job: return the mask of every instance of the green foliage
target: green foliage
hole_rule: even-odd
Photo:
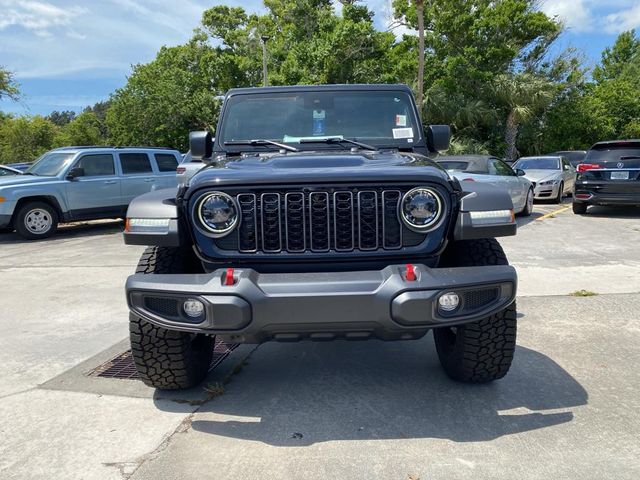
[[[0,100],[4,97],[13,100],[17,100],[20,94],[18,86],[16,82],[14,81],[12,72],[8,71],[4,67],[0,66]]]
[[[56,125],[61,127],[67,125],[76,118],[76,112],[72,111],[59,111],[55,110],[45,117],[46,119],[50,121]]]
[[[101,132],[101,128],[99,120],[95,113],[91,111],[85,111],[70,122],[62,127],[54,138],[54,142],[55,146],[83,146],[100,145],[104,143],[104,138]]]
[[[144,65],[136,65],[125,87],[116,91],[112,98],[106,114],[106,123],[111,143],[121,145],[169,146],[186,150],[189,130],[198,129],[213,129],[219,106],[216,96],[231,87],[223,59],[216,55],[215,49],[204,42],[196,39],[183,46],[162,48],[154,61]]]
[[[35,116],[33,117],[5,118],[0,125],[0,163],[7,163],[31,161],[53,147],[56,130],[56,126],[52,123],[41,116]]]

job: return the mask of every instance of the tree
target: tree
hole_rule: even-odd
[[[13,77],[13,73],[1,66],[0,67],[0,101],[3,97],[14,101],[18,99],[20,94],[18,86]]]
[[[45,117],[45,118],[50,121],[56,125],[61,127],[69,123],[76,118],[76,113],[73,111],[59,111],[55,110]]]
[[[424,84],[425,51],[424,28],[424,0],[414,0],[416,10],[418,29],[418,63],[417,86],[417,101],[420,112],[422,112],[424,100],[423,96]]]
[[[100,123],[96,115],[91,111],[85,111],[70,122],[62,127],[54,139],[55,146],[84,146],[101,145],[105,143],[105,139],[102,135],[100,128]]]
[[[22,117],[5,119],[0,125],[0,163],[25,162],[32,161],[43,153],[52,148],[56,131],[56,126],[52,123],[41,116],[35,116],[33,117]]]
[[[521,73],[517,74],[502,74],[497,76],[493,84],[493,90],[496,102],[506,113],[504,140],[506,145],[505,158],[510,162],[518,158],[516,144],[520,125],[530,120],[538,113],[549,107],[556,94],[556,86],[547,80],[528,73]]]
[[[640,53],[640,39],[635,38],[635,30],[630,30],[620,34],[612,47],[608,47],[602,52],[601,64],[594,68],[593,75],[594,80],[599,83],[618,78],[629,64]]]

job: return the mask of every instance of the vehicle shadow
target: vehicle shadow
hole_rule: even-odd
[[[468,385],[451,381],[441,370],[431,338],[415,342],[314,343],[286,344],[263,344],[251,357],[248,363],[226,388],[225,393],[204,405],[192,422],[193,430],[209,434],[261,442],[276,446],[300,446],[335,440],[438,438],[459,442],[484,441],[515,433],[529,431],[570,422],[573,418],[572,408],[587,404],[588,394],[576,380],[552,359],[530,348],[518,347],[511,372],[502,380],[487,385]]]
[[[613,218],[640,218],[640,208],[633,206],[592,206],[588,208],[587,214],[583,215],[586,217]]]
[[[0,244],[16,244],[28,242],[54,242],[58,240],[62,240],[81,237],[110,234],[123,231],[124,225],[123,221],[118,219],[111,220],[103,220],[87,222],[78,222],[66,224],[60,224],[55,234],[49,238],[38,240],[25,240],[14,231],[10,232],[0,233]]]

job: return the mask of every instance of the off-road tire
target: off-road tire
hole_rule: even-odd
[[[30,202],[23,204],[16,213],[13,222],[13,226],[19,235],[26,239],[33,240],[49,238],[56,232],[59,221],[58,213],[54,207],[48,203],[40,201],[30,201]],[[51,224],[50,228],[46,232],[40,233],[34,233],[25,226],[25,218],[30,211],[35,209],[38,209],[44,211],[49,215]]]
[[[578,214],[582,215],[587,213],[587,209],[588,205],[586,203],[582,202],[573,202],[572,205],[572,209],[574,214]]]
[[[510,368],[514,355],[516,343],[516,304],[514,302],[501,311],[475,322],[453,327],[442,327],[433,330],[437,353],[442,366],[449,377],[455,380],[472,383],[484,383],[503,378]],[[494,239],[481,239],[455,242],[449,245],[442,258],[441,266],[457,267],[500,265],[508,265],[508,260],[499,243]]]
[[[554,203],[558,204],[562,203],[564,196],[564,184],[562,181],[559,186],[558,194],[554,200]]]
[[[131,347],[133,359],[140,378],[148,386],[165,390],[183,389],[193,387],[200,383],[208,373],[213,353],[214,337],[198,334],[169,330],[152,324],[132,313],[129,324]],[[165,247],[151,247],[144,250],[135,273],[150,274],[195,273],[201,268],[188,250]]]

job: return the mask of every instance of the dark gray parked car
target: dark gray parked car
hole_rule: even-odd
[[[449,127],[435,125],[423,130],[410,88],[400,85],[335,85],[239,89],[230,91],[224,101],[214,144],[207,132],[192,132],[190,139],[191,154],[209,164],[177,191],[158,191],[136,198],[128,209],[125,243],[149,246],[126,285],[132,353],[142,381],[161,390],[191,387],[201,381],[209,369],[215,335],[230,343],[303,340],[362,339],[417,340],[433,328],[438,355],[447,375],[459,381],[488,382],[505,376],[511,364],[516,343],[516,274],[494,237],[516,234],[512,201],[507,192],[476,182],[459,182],[428,157],[449,147]]]

